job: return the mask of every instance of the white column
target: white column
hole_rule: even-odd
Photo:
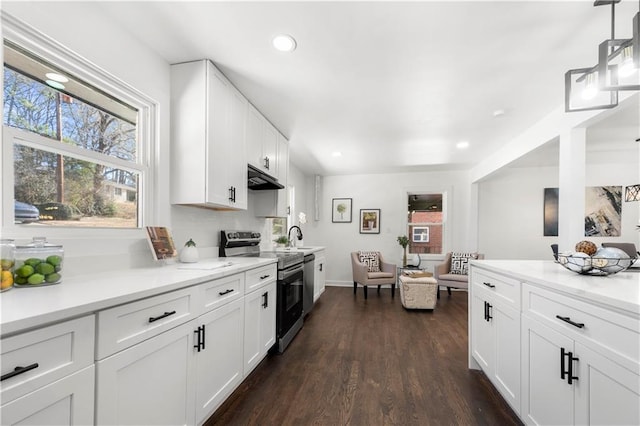
[[[586,165],[585,161],[586,135],[586,128],[575,128],[560,134],[559,153],[559,243],[559,251],[573,251],[576,243],[584,239],[585,199],[585,174]]]

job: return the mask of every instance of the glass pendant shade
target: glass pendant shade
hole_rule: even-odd
[[[597,80],[597,76],[593,68],[583,68],[579,69],[570,70],[565,73],[565,111],[570,112],[612,108],[618,105],[618,95],[616,90],[598,90]]]
[[[631,43],[632,39],[626,40],[608,40],[600,44],[599,49],[599,61],[598,65],[599,83],[600,90],[640,90],[640,71],[633,59],[634,53],[634,47]]]

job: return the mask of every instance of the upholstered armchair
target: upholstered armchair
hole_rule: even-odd
[[[367,287],[371,285],[377,286],[379,295],[381,285],[391,285],[392,295],[394,298],[396,281],[396,265],[385,262],[380,252],[370,251],[372,252],[364,252],[351,252],[351,258],[354,287],[354,296],[357,292],[357,285],[359,284],[363,286],[365,300],[367,297]]]
[[[451,295],[451,288],[468,289],[468,260],[464,261],[464,256],[460,257],[456,257],[454,266],[457,273],[453,273],[452,268],[452,254],[450,251],[443,262],[435,266],[434,271],[434,277],[437,281],[439,290],[439,286],[446,286],[449,295]],[[479,253],[474,253],[472,254],[478,257],[470,257],[476,259],[484,259],[484,255]],[[458,255],[463,255],[463,253],[455,253]],[[438,290],[438,298],[440,296]]]

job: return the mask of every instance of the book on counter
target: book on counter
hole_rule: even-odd
[[[159,227],[147,226],[146,228],[148,240],[155,260],[165,260],[175,258],[177,255],[177,251],[170,232],[168,228],[164,227]]]
[[[432,277],[433,273],[427,271],[421,270],[404,270],[402,274],[409,277],[413,278],[428,277]]]

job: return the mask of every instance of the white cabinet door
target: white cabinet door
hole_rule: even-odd
[[[77,372],[12,401],[0,407],[0,424],[5,425],[72,425],[83,426],[93,424],[94,420],[94,365]]]
[[[230,205],[231,191],[228,179],[231,155],[230,146],[231,93],[228,84],[220,74],[216,72],[213,65],[209,64],[208,68],[207,101],[208,99],[207,120],[207,173],[206,182],[207,202],[223,206]]]
[[[289,144],[285,137],[278,132],[277,147],[277,161],[278,171],[277,178],[280,184],[284,185],[284,189],[278,190],[276,192],[277,201],[276,203],[277,217],[286,217],[289,213],[289,197],[288,180],[289,158]]]
[[[96,419],[98,425],[187,425],[194,424],[193,360],[195,320],[179,326],[97,362]]]
[[[246,152],[247,162],[257,168],[264,171],[266,170],[263,153],[262,145],[264,137],[264,119],[258,110],[253,105],[249,104],[247,109],[246,122],[246,129],[245,133],[246,137]]]
[[[275,342],[276,320],[276,282],[271,283],[256,290],[245,297],[244,369],[245,378],[258,364],[264,357]]]
[[[494,334],[491,321],[487,318],[489,309],[486,295],[474,289],[472,292],[471,326],[473,331],[471,335],[471,347],[472,355],[478,363],[487,376],[493,375],[494,357]]]
[[[232,392],[243,379],[243,345],[244,323],[244,299],[238,299],[203,315],[196,320],[198,328],[204,327],[204,338],[199,350],[196,354],[196,422],[199,424],[212,414]]]
[[[325,290],[326,274],[326,259],[324,253],[324,251],[316,252],[316,257],[314,263],[314,303],[318,300],[321,295]]]
[[[248,191],[247,186],[247,171],[246,148],[245,132],[248,104],[247,100],[235,89],[231,86],[230,103],[230,137],[228,145],[228,155],[229,165],[227,171],[228,183],[232,191],[232,206],[239,209],[247,209],[247,195]]]
[[[576,394],[575,398],[576,406],[575,420],[577,424],[608,425],[640,425],[640,377],[637,371],[633,372],[613,362],[609,359],[578,343],[574,343],[577,360],[577,373],[578,380],[574,382]]]
[[[525,315],[522,319],[522,381],[523,385],[521,417],[527,424],[544,425],[567,425],[574,424],[574,394],[573,385],[568,383],[568,359],[567,352],[573,352],[573,341],[565,336],[534,320]],[[564,373],[560,369],[564,366]]]
[[[494,330],[494,364],[492,381],[507,401],[518,414],[521,409],[521,395],[520,384],[521,380],[520,335],[520,312],[508,306],[504,306],[499,302],[494,302],[491,309],[492,323]]]
[[[277,152],[278,152],[278,130],[274,127],[264,118],[264,137],[262,146],[263,146],[262,150],[264,159],[266,163],[266,173],[273,177],[277,177],[279,173],[278,167],[279,168]]]

